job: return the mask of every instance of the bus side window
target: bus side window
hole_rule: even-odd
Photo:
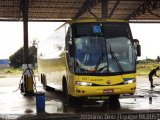
[[[69,42],[73,42],[71,40],[71,30],[69,27],[66,35],[66,54],[68,65],[68,67],[71,73],[75,72],[74,71],[74,65],[73,67],[74,63],[73,57],[70,56],[69,49],[69,44],[73,44]]]

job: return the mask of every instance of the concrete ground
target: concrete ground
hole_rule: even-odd
[[[66,102],[64,96],[61,91],[56,91],[52,89],[49,90],[51,91],[44,91],[40,82],[36,79],[37,85],[36,83],[37,89],[37,91],[41,91],[45,93],[45,112],[43,113],[37,113],[36,108],[36,97],[34,96],[25,96],[20,93],[20,90],[16,91],[15,91],[18,87],[20,79],[20,77],[8,77],[6,78],[0,78],[0,118],[5,119],[54,119],[58,120],[65,119],[65,120],[70,119],[90,119],[95,117],[95,119],[108,119],[111,117],[116,120],[116,118],[118,114],[118,119],[125,117],[127,117],[123,115],[131,115],[128,117],[135,117],[135,119],[139,119],[140,115],[143,115],[142,118],[148,118],[148,116],[152,116],[157,119],[160,119],[160,78],[155,78],[154,80],[155,88],[151,89],[149,83],[148,78],[144,77],[137,77],[137,90],[134,96],[127,95],[124,95],[120,97],[119,101],[117,101],[113,103],[109,103],[104,105],[102,101],[100,101],[97,103],[78,103],[70,105],[66,104]],[[137,116],[138,113],[141,113],[138,117]],[[129,120],[129,118],[125,118],[126,120],[128,119]]]

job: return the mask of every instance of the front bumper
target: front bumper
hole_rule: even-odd
[[[77,97],[93,96],[102,96],[100,95],[104,96],[117,94],[134,94],[136,89],[136,83],[131,83],[133,84],[115,85],[117,86],[80,86],[76,85],[75,88],[75,90],[73,94],[71,95]]]

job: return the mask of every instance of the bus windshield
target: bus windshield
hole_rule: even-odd
[[[131,72],[135,72],[135,70],[136,54],[135,49],[131,41],[132,40],[132,36],[130,31],[129,24],[124,22],[120,23],[114,22],[105,23],[107,22],[102,23],[96,22],[94,23],[80,23],[74,24],[72,25],[73,33],[73,41],[75,48],[74,62],[75,70],[76,73],[95,73],[114,74],[127,73]]]
[[[75,54],[75,69],[76,73],[122,73],[135,71],[135,58],[136,60],[135,52],[132,45],[130,40],[126,37],[107,38],[103,37],[83,36],[84,37],[75,38],[75,49],[76,47]]]

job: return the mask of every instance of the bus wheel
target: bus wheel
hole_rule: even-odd
[[[64,96],[65,95],[66,97],[67,93],[67,84],[65,78],[63,78],[62,87]]]
[[[118,100],[120,96],[119,94],[115,95],[111,95],[110,98],[111,102],[112,100],[115,101],[113,100]]]
[[[43,74],[41,74],[40,81],[41,79],[41,84],[43,84]]]
[[[69,104],[75,101],[75,97],[72,96],[68,94],[67,84],[66,80],[63,80],[63,85],[62,83],[63,91],[63,92],[65,96],[67,103]]]
[[[48,87],[46,83],[46,77],[43,73],[42,75],[42,79],[43,89],[47,91],[48,89]]]

